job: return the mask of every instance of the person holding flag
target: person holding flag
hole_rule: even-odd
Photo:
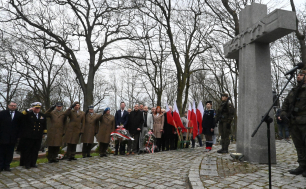
[[[174,150],[175,149],[174,142],[175,139],[174,139],[176,132],[176,127],[175,129],[174,124],[172,108],[170,105],[169,108],[167,103],[166,105],[166,110],[164,124],[163,132],[164,132],[165,145],[165,149],[166,151],[170,150]]]
[[[199,124],[197,120],[197,110],[195,105],[195,101],[193,101],[193,108],[191,112],[191,121],[193,129],[193,136],[191,140],[192,142],[192,148],[195,148],[195,137],[197,137],[200,147],[204,146],[202,144],[202,138],[201,138],[199,130],[202,128],[199,129]]]

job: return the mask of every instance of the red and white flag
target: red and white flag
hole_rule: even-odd
[[[202,131],[202,120],[204,112],[204,108],[202,102],[200,101],[198,105],[196,113],[197,115],[197,121],[199,124],[199,132],[201,135]]]
[[[174,126],[178,132],[177,127],[177,126],[172,115],[172,113],[168,106],[167,102],[166,104],[166,108],[167,116],[167,123]]]
[[[198,128],[197,121],[196,112],[195,101],[193,101],[193,108],[191,112],[191,120],[193,127],[193,140],[198,134]]]
[[[167,103],[166,104],[167,119],[167,123],[174,126],[174,121],[173,117],[171,113],[171,110],[169,108]]]
[[[184,126],[182,122],[180,117],[179,110],[178,110],[176,102],[175,101],[173,108],[173,118],[177,126],[179,126],[182,130],[182,132],[187,132],[187,130]]]

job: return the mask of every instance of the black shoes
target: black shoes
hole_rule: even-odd
[[[306,169],[302,174],[303,177],[306,177]]]
[[[75,157],[72,157],[68,159],[68,161],[77,160]]]
[[[87,157],[93,157],[91,155],[87,155]]]
[[[216,152],[219,153],[220,153],[224,150],[222,149],[221,149]]]
[[[299,175],[303,173],[303,177],[305,172],[305,178],[306,176],[306,170],[304,168],[300,167],[297,168],[292,170],[289,170],[289,172],[290,174]]]
[[[107,155],[105,154],[100,154],[100,157],[107,157]]]
[[[224,149],[221,149],[216,152],[218,153],[228,153],[228,150]]]
[[[56,159],[54,160],[49,160],[48,163],[58,163],[60,161]]]
[[[37,165],[32,165],[34,166],[25,166],[25,169],[36,168],[37,168]]]

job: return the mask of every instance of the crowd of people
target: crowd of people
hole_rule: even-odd
[[[212,101],[207,101],[202,123],[202,133],[198,132],[197,136],[191,137],[193,127],[190,127],[186,112],[181,119],[187,132],[183,133],[179,130],[172,123],[168,123],[169,115],[160,106],[154,107],[149,111],[148,107],[141,104],[135,104],[133,110],[130,109],[126,110],[125,103],[121,101],[120,109],[116,111],[115,116],[110,114],[110,108],[106,107],[102,113],[96,113],[93,106],[89,106],[86,112],[80,110],[80,102],[74,102],[68,109],[64,111],[62,102],[58,102],[44,113],[41,112],[42,103],[38,102],[32,103],[32,107],[22,112],[17,111],[17,104],[13,102],[8,103],[8,109],[0,112],[0,171],[10,171],[10,164],[13,158],[13,154],[16,146],[20,154],[20,165],[28,169],[32,167],[37,167],[36,163],[41,145],[43,136],[47,135],[46,145],[48,148],[47,158],[49,163],[54,163],[59,162],[58,156],[60,149],[63,145],[67,146],[65,157],[68,161],[78,160],[75,157],[77,143],[82,142],[82,154],[83,158],[90,158],[95,136],[99,146],[99,151],[100,157],[107,156],[107,151],[114,132],[118,133],[123,139],[119,139],[115,140],[115,148],[114,155],[131,155],[144,153],[146,148],[150,152],[146,142],[148,134],[154,138],[149,137],[155,149],[151,148],[151,152],[156,152],[174,150],[178,149],[179,139],[184,141],[191,140],[192,142],[191,148],[195,148],[195,137],[197,137],[201,147],[202,145],[202,139],[199,135],[204,134],[206,139],[206,150],[210,151],[212,148],[216,122],[219,122],[220,127],[219,130],[222,137],[222,148],[217,152],[222,153],[228,153],[228,140],[229,131],[234,112],[230,103],[228,103],[228,94],[222,96],[222,102],[216,113],[212,108]],[[170,105],[169,108],[172,116],[173,115],[172,108]],[[51,119],[50,120],[47,128],[47,118]],[[120,134],[123,129],[127,134]],[[183,147],[190,147],[187,144]]]

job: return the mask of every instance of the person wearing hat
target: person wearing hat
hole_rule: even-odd
[[[85,119],[85,127],[84,127],[82,136],[81,141],[83,143],[82,152],[83,158],[89,157],[93,157],[90,154],[94,140],[94,136],[97,134],[99,125],[99,121],[102,115],[102,113],[100,114],[96,114],[94,111],[94,106],[89,106],[87,112],[86,110]]]
[[[216,119],[217,122],[219,122],[219,129],[221,136],[221,142],[222,148],[216,152],[220,153],[228,153],[228,147],[230,143],[229,136],[231,132],[231,125],[234,115],[234,109],[232,104],[227,101],[229,101],[229,97],[228,94],[224,93],[221,95],[221,99],[222,101],[220,105],[217,110]]]
[[[97,140],[99,143],[99,149],[100,157],[107,157],[106,152],[108,148],[108,146],[110,142],[110,136],[111,132],[115,131],[115,116],[111,115],[110,113],[110,109],[108,106],[104,111],[103,116],[101,116],[100,121],[100,125],[96,136]]]
[[[282,110],[280,114],[280,120],[282,120],[289,124],[289,130],[295,147],[297,152],[297,157],[298,157],[297,161],[299,165],[296,169],[289,170],[290,174],[298,175],[302,174],[303,177],[306,177],[306,105],[305,107],[306,101],[306,70],[301,70],[297,77],[297,86],[291,89],[284,101],[282,106]]]
[[[212,101],[207,101],[206,104],[206,108],[203,115],[202,122],[202,129],[203,127],[202,134],[206,135],[205,136],[206,142],[206,151],[211,151],[212,149],[213,141],[212,136],[214,135],[215,123],[215,110],[212,109]]]
[[[64,114],[64,111],[62,111],[63,104],[62,102],[58,102],[45,112],[46,117],[50,117],[50,125],[48,125],[47,143],[48,149],[48,156],[47,154],[48,162],[51,163],[58,162],[57,158],[60,148],[61,145],[62,147],[62,138],[64,134],[64,131],[67,118]]]
[[[38,157],[38,153],[40,148],[43,134],[47,134],[46,125],[46,118],[45,114],[41,113],[41,104],[40,102],[36,102],[31,104],[32,108],[29,109],[22,112],[24,115],[24,124],[21,137],[20,144],[21,145],[20,164],[21,166],[24,165],[26,169],[30,169],[32,167],[36,168],[37,167],[36,162]]]
[[[70,120],[65,129],[65,133],[63,140],[63,142],[67,143],[67,150],[66,154],[69,161],[73,160],[77,160],[75,157],[76,149],[76,145],[78,144],[80,136],[84,131],[85,121],[85,112],[81,111],[80,108],[80,103],[78,102],[74,102],[64,113],[64,115],[68,116]]]

